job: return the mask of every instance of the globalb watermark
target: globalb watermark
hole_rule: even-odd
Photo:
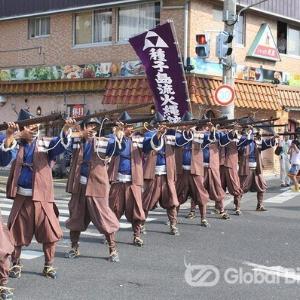
[[[239,284],[256,284],[300,284],[300,268],[292,268],[288,269],[280,266],[275,266],[271,267],[255,264],[248,262],[244,262],[245,267],[234,268],[230,267],[222,271],[214,265],[194,265],[190,263],[188,265],[185,260],[184,262],[186,269],[184,275],[185,280],[187,284],[193,287],[211,287],[215,286],[222,281],[223,282],[234,285]],[[250,266],[251,270],[248,270]]]

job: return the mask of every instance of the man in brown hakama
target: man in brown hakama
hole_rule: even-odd
[[[12,299],[13,295],[13,290],[7,286],[9,274],[10,261],[9,258],[12,253],[14,249],[14,245],[12,236],[5,225],[4,226],[1,214],[1,209],[0,212],[0,300],[11,299]],[[7,165],[8,161],[7,159],[7,161],[0,159],[0,166],[3,167]],[[4,137],[0,137],[0,145],[2,144],[3,140]]]
[[[143,241],[141,238],[141,229],[145,219],[145,215],[143,210],[142,201],[143,173],[142,157],[143,139],[142,135],[133,135],[133,126],[125,123],[132,119],[127,112],[124,112],[119,119],[124,125],[120,125],[124,128],[124,136],[123,138],[124,148],[118,156],[114,156],[111,161],[109,167],[109,174],[111,185],[109,200],[110,207],[113,211],[118,219],[119,221],[124,213],[127,221],[131,223],[134,235],[133,240],[133,244],[140,247],[143,246]]]
[[[256,211],[267,211],[263,204],[263,198],[267,188],[267,184],[264,178],[262,173],[263,167],[261,152],[267,149],[274,147],[276,142],[276,136],[270,139],[266,139],[262,140],[259,131],[254,133],[254,136],[251,131],[248,134],[242,137],[239,143],[240,144],[239,151],[239,174],[240,182],[243,193],[247,193],[249,191],[253,192],[257,192],[257,204]],[[236,200],[240,207],[240,201],[242,196],[238,196]]]
[[[149,211],[155,208],[159,201],[160,206],[167,210],[168,218],[170,222],[170,234],[175,235],[179,235],[179,232],[176,226],[177,224],[177,208],[179,205],[175,184],[176,180],[175,144],[175,134],[169,134],[163,126],[160,126],[158,130],[145,135],[143,149],[146,154],[146,159],[144,167],[144,180],[143,203],[143,208],[145,213],[145,217],[147,218]],[[163,116],[157,112],[154,121],[158,123],[163,121]]]
[[[99,120],[94,118],[89,118],[82,124],[83,128],[77,141],[73,143],[73,154],[70,173],[67,185],[67,192],[71,193],[72,195],[69,205],[70,216],[66,223],[66,227],[70,230],[71,248],[65,255],[66,258],[74,258],[79,256],[79,243],[80,233],[88,228],[90,221],[100,233],[105,235],[109,248],[109,260],[112,262],[118,262],[119,258],[116,246],[115,235],[119,228],[119,222],[113,212],[109,207],[109,190],[110,188],[107,170],[108,156],[112,156],[119,147],[113,135],[111,138],[100,137],[102,138],[95,138],[96,128],[99,124]]]
[[[238,200],[241,196],[243,192],[240,186],[240,182],[238,174],[238,150],[239,142],[237,136],[237,131],[231,131],[229,132],[224,132],[220,134],[224,136],[225,142],[221,136],[220,142],[221,146],[220,151],[220,171],[221,183],[224,191],[228,190],[228,191],[234,198],[235,211],[236,215],[240,215],[241,211],[240,210],[240,204]]]
[[[222,187],[220,176],[219,148],[219,133],[215,132],[215,128],[210,128],[210,132],[206,132],[205,134],[210,142],[203,149],[204,176],[204,186],[206,190],[207,190],[209,194],[209,198],[215,202],[215,207],[219,214],[221,218],[226,220],[230,218],[228,214],[225,211],[224,207],[224,203],[225,193]]]
[[[204,143],[204,134],[199,131],[188,129],[176,134],[176,163],[177,177],[176,186],[177,194],[180,205],[186,202],[189,196],[190,196],[195,207],[198,204],[201,218],[201,226],[208,227],[209,225],[206,219],[206,206],[209,199],[208,193],[204,187],[204,178],[203,159],[202,146]],[[183,116],[182,121],[192,121],[193,117],[191,113],[188,112]]]
[[[19,148],[13,161],[7,185],[7,198],[14,199],[14,201],[8,221],[8,227],[12,234],[14,239],[15,247],[12,257],[12,261],[13,265],[9,272],[9,276],[13,278],[20,278],[22,266],[20,262],[21,250],[22,246],[29,246],[34,235],[38,242],[43,244],[43,249],[45,257],[45,263],[43,271],[43,275],[49,278],[56,278],[56,271],[53,267],[56,243],[62,236],[62,231],[60,227],[58,216],[58,210],[54,202],[54,194],[52,180],[52,175],[51,162],[58,155],[64,152],[68,141],[66,136],[69,129],[69,125],[67,122],[61,133],[60,137],[54,138],[50,141],[45,138],[38,138],[38,125],[30,125],[17,134],[19,142]],[[17,144],[14,135],[15,124],[11,124],[7,131],[6,138],[0,151],[0,156],[4,157],[9,155],[13,158],[12,152],[14,152]],[[29,119],[32,116],[26,111],[22,110],[19,115],[19,120]]]
[[[12,299],[13,296],[13,292],[11,288],[7,287],[9,273],[9,269],[10,263],[9,257],[12,253],[14,250],[14,246],[13,239],[11,234],[2,222],[1,211],[0,212],[0,300],[8,299]]]

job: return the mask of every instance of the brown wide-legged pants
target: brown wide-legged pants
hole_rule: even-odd
[[[119,222],[117,218],[109,206],[108,198],[104,198],[94,197],[85,196],[86,192],[86,185],[80,184],[80,188],[78,193],[72,195],[71,199],[69,203],[69,211],[70,217],[66,222],[66,226],[70,231],[70,238],[72,243],[72,247],[78,247],[79,239],[81,232],[86,230],[92,221],[93,224],[101,234],[104,234],[109,244],[110,249],[115,249],[115,234],[119,229]]]
[[[131,181],[126,183],[118,182],[112,184],[111,187],[109,197],[109,203],[110,207],[115,214],[119,221],[123,214],[125,214],[126,219],[131,223],[135,238],[136,237],[140,237],[141,233],[141,226],[145,220],[145,215],[142,204],[142,186],[132,185]]]
[[[20,259],[21,251],[22,246],[29,246],[34,235],[38,243],[43,243],[43,249],[45,257],[45,265],[50,265],[53,263],[55,254],[56,243],[63,235],[59,222],[59,212],[54,202],[43,202],[33,201],[31,197],[23,196],[17,194],[13,204],[11,212],[8,221],[8,227],[14,237],[15,249],[12,255],[12,263],[18,263]]]

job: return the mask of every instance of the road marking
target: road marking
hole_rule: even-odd
[[[12,207],[12,201],[8,199],[4,202],[9,202],[9,204],[4,203],[0,203],[0,208],[2,208],[1,213],[4,216],[9,216],[10,214],[10,210]],[[69,218],[69,211],[64,209],[61,209],[60,206],[62,205],[58,205],[59,213],[60,213],[59,220],[61,222],[66,222]],[[127,222],[125,216],[122,216],[121,219],[120,225],[120,229],[128,229],[132,227],[132,224]],[[149,222],[151,222],[157,220],[157,218],[154,218],[148,217],[146,221]]]
[[[0,203],[0,208],[7,208],[11,209],[12,205],[10,204],[8,204]]]
[[[68,207],[68,201],[66,200],[55,200],[55,203],[60,206],[62,207],[65,206],[63,207]],[[6,198],[6,195],[3,194],[2,196],[0,192],[0,202],[14,203],[13,202],[14,200]]]
[[[294,192],[290,190],[270,198],[269,198],[263,201],[266,203],[274,203],[281,204],[294,198],[298,196],[300,196],[300,193]]]
[[[233,201],[233,197],[232,199],[225,200],[224,203],[224,208]]]
[[[286,191],[290,190],[290,187],[283,187],[285,188],[281,188],[280,191]]]
[[[12,204],[0,203],[0,208],[7,208],[11,209],[12,208]],[[59,210],[60,214],[65,215],[69,215],[69,210],[61,209],[60,210],[60,206],[59,205]]]
[[[9,216],[10,215],[10,211],[5,210],[1,210],[2,217],[3,216]],[[59,220],[60,222],[64,222],[69,219],[68,218],[68,217],[59,216]]]
[[[21,255],[21,259],[25,259],[29,260],[30,259],[34,259],[39,257],[44,256],[44,253],[40,251],[26,250],[22,250]]]
[[[167,215],[167,212],[165,211],[149,211],[149,214],[154,215]],[[149,220],[149,218],[146,219]]]
[[[121,222],[120,223],[120,228],[123,229],[127,229],[132,227],[132,225],[130,223],[126,222],[125,223]],[[59,221],[61,222],[65,222],[69,219],[68,217],[60,216],[59,217]],[[10,215],[10,211],[2,210],[1,212],[2,216],[8,216]],[[150,221],[156,220],[154,218],[150,218]],[[147,220],[148,222],[148,219]]]
[[[282,267],[283,266],[272,266],[270,267],[253,263],[245,261],[243,263],[251,267],[253,271],[261,272],[267,274],[273,275],[279,277],[288,279],[292,279],[296,281],[300,281],[300,274],[299,272],[295,272],[293,268],[290,269]]]

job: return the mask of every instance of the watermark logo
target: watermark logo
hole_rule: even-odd
[[[215,265],[195,265],[187,262],[184,256],[184,264],[186,268],[184,275],[187,284],[193,287],[215,287],[221,280],[226,283],[231,285],[242,284],[281,284],[300,284],[300,268],[293,269],[289,268],[289,269],[279,266],[269,266],[271,267],[245,262],[243,263],[252,269],[250,270],[246,270],[242,267],[236,268],[228,267],[222,273]]]
[[[213,287],[219,282],[220,278],[220,273],[218,269],[218,268],[212,265],[192,265],[191,263],[187,264],[184,257],[184,263],[186,268],[184,276],[186,281],[190,286],[195,287]]]

